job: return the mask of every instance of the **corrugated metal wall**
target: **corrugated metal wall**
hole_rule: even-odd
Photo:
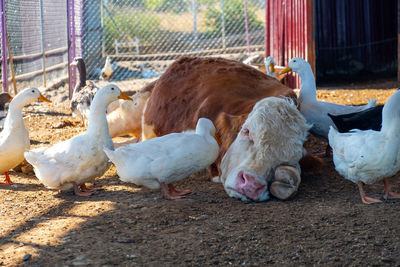
[[[378,73],[391,73],[396,76],[397,64],[397,0],[354,0],[350,1],[346,0],[317,0],[315,3],[315,29],[316,51],[317,60],[316,64],[317,70],[317,77],[319,81],[329,79],[339,76],[353,76],[362,78],[371,74]]]
[[[286,65],[291,58],[296,56],[304,58],[312,65],[318,81],[331,80],[339,76],[354,79],[362,79],[374,74],[396,75],[398,62],[397,61],[397,0],[302,0],[266,0],[266,29],[265,48],[266,56],[273,55],[278,65]],[[298,78],[292,73],[288,78],[288,85],[293,88],[301,86]]]
[[[294,57],[301,57],[307,60],[311,65],[315,73],[315,45],[313,35],[313,0],[266,0],[266,26],[265,49],[266,56],[273,56],[277,65],[287,65],[289,60]],[[299,88],[301,84],[296,74],[290,73],[287,79],[287,85],[293,88]]]

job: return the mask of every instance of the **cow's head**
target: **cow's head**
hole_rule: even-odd
[[[264,201],[269,199],[269,193],[270,189],[278,198],[284,199],[290,196],[296,191],[300,181],[300,171],[298,162],[302,156],[303,146],[310,126],[297,109],[292,100],[288,99],[272,97],[268,97],[261,100],[254,105],[253,109],[243,124],[236,138],[227,151],[222,160],[221,167],[221,180],[228,195],[243,200]],[[268,187],[272,183],[271,188]]]

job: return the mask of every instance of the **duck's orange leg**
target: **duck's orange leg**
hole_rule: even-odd
[[[185,198],[185,196],[183,195],[179,195],[176,193],[171,191],[169,185],[168,186],[163,182],[159,182],[161,189],[161,191],[163,195],[165,198],[173,200],[174,199],[178,199]]]
[[[96,191],[81,191],[79,187],[76,183],[73,183],[74,194],[78,196],[90,196]]]
[[[101,189],[102,188],[88,187],[87,187],[85,183],[81,184],[79,187],[80,191],[85,192],[94,192]]]
[[[192,191],[190,190],[184,190],[180,191],[176,190],[172,184],[168,184],[168,188],[170,192],[176,193],[178,195],[182,196],[192,193]]]
[[[14,184],[11,180],[9,176],[8,171],[4,173],[5,175],[5,180],[2,184],[1,182],[0,185],[10,185]]]
[[[384,184],[384,198],[385,200],[390,199],[400,199],[400,194],[398,193],[392,192],[390,189],[389,183],[388,182],[386,178],[383,180]]]
[[[358,186],[362,202],[366,204],[370,204],[383,202],[380,200],[375,198],[369,197],[366,194],[363,187],[364,185],[364,183],[360,181],[359,183],[358,181]]]

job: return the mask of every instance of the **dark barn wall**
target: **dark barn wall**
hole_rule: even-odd
[[[315,0],[315,25],[316,61],[317,79],[319,82],[332,79],[339,76],[355,79],[360,79],[376,74],[383,74],[396,76],[397,72],[397,0],[354,0],[350,1],[346,0]]]

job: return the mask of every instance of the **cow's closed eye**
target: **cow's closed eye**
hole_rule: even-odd
[[[250,139],[248,140],[253,140],[252,136],[251,135],[250,130],[248,128],[244,127],[241,131],[240,134],[248,138]]]

